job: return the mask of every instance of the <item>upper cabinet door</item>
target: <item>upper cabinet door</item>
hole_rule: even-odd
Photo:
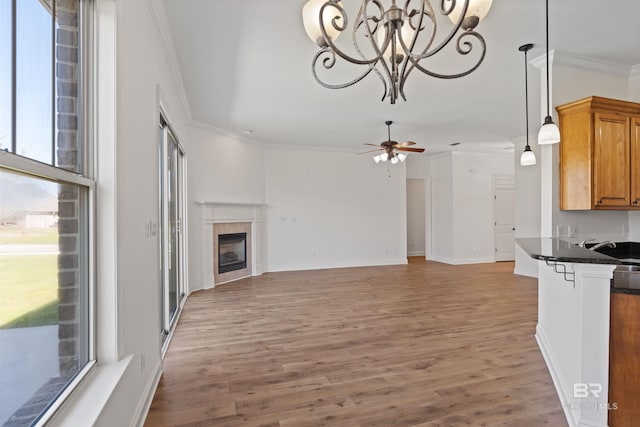
[[[631,119],[631,145],[630,143],[631,151],[631,205],[634,207],[640,207],[640,118],[636,117]]]
[[[594,203],[596,207],[619,206],[627,206],[631,205],[630,188],[631,183],[630,174],[630,118],[614,114],[596,113],[594,123]]]

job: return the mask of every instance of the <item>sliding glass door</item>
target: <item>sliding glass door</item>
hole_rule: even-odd
[[[161,180],[161,248],[162,270],[162,333],[164,342],[168,336],[174,324],[186,292],[184,268],[185,261],[184,256],[184,227],[185,207],[184,203],[185,189],[184,173],[185,169],[185,155],[180,145],[166,122],[161,118],[162,151]]]

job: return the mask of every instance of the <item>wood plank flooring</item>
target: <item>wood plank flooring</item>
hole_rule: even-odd
[[[196,292],[189,297],[164,362],[163,374],[144,426],[363,426],[546,426],[562,427],[567,425],[550,377],[534,338],[537,315],[537,280],[513,275],[513,263],[454,266],[412,258],[409,265],[272,273],[224,285],[211,290]]]

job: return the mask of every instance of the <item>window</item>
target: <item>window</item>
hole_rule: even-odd
[[[80,0],[0,0],[0,122],[0,425],[30,426],[48,418],[93,363],[91,259],[93,182],[87,154],[90,143],[83,108],[87,95],[84,36],[87,32],[82,15],[90,13],[88,2]]]

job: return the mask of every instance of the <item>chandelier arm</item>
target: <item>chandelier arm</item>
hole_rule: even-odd
[[[482,49],[482,53],[478,61],[469,69],[461,73],[448,75],[433,72],[428,70],[420,65],[419,61],[423,58],[411,56],[410,60],[415,68],[419,70],[423,73],[437,78],[448,79],[452,79],[466,76],[477,69],[483,61],[486,53],[486,43],[483,37],[478,33],[474,31],[466,31],[458,37],[456,44],[456,48],[459,54],[465,55],[471,52],[473,45],[467,41],[462,44],[464,48],[461,45],[461,41],[463,37],[474,37],[481,43]]]
[[[389,41],[383,45],[383,49],[380,49],[374,41],[374,34],[381,29],[379,24],[380,20],[370,18],[366,13],[367,1],[365,1],[361,6],[356,17],[357,27],[355,24],[352,33],[352,42],[357,52],[364,58],[365,56],[361,49],[357,39],[357,31],[363,23],[367,32],[366,36],[370,41],[372,47],[377,55],[381,60],[383,70],[385,75],[389,82],[391,82],[391,75],[386,62],[383,58],[383,54]],[[377,62],[372,64],[368,64],[368,67],[376,73],[383,85],[383,94],[381,100],[382,102],[386,96],[388,88],[387,81],[380,71],[376,67]],[[378,7],[381,15],[385,12],[382,5],[378,0],[373,0],[374,5]],[[376,25],[372,30],[369,23],[371,19]]]
[[[317,73],[316,68],[318,60],[322,55],[326,54],[330,56],[324,58],[321,62],[325,69],[330,69],[336,64],[336,54],[328,47],[319,51],[314,57],[312,63],[312,73],[316,81],[323,87],[331,89],[342,89],[354,85],[363,79],[373,70],[377,71],[375,67],[371,66],[362,74],[350,81],[339,84],[329,84],[321,80]]]
[[[413,15],[407,10],[412,0],[406,0],[405,5],[405,13],[409,18],[409,24],[414,31],[414,34],[404,59],[399,77],[399,93],[406,102],[406,97],[404,93],[404,87],[407,77],[415,67],[413,64],[409,65],[409,58],[413,51],[419,35],[424,29],[423,24],[425,15],[429,17],[433,25],[434,30],[431,32],[431,36],[427,44],[425,49],[428,49],[432,44],[435,38],[437,30],[437,22],[435,18],[435,13],[431,5],[431,3],[426,0],[421,0],[421,6],[417,13],[419,14],[418,25],[414,26],[412,21]],[[404,49],[407,50],[403,40],[401,40]],[[454,4],[455,6],[455,0],[453,0]]]
[[[347,15],[342,6],[338,3],[332,0],[323,4],[320,10],[320,29],[329,48],[336,54],[347,61],[355,64],[362,65],[374,64],[381,59],[382,53],[373,58],[360,60],[352,57],[343,52],[342,50],[337,47],[327,33],[324,23],[324,19],[323,15],[326,7],[333,7],[337,9],[344,21],[344,25],[337,25],[337,17],[332,18],[332,23],[335,29],[342,32],[347,28]],[[372,2],[383,9],[382,6],[378,0],[365,0],[361,8]],[[365,10],[365,16],[367,16]]]
[[[461,27],[465,17],[470,1],[470,0],[464,0],[460,17],[448,35],[442,40],[440,44],[430,51],[428,50],[430,46],[428,46],[423,50],[421,54],[418,54],[419,60],[427,58],[436,54],[442,50],[456,35]],[[456,0],[452,0],[452,6],[448,9],[445,8],[445,0],[441,0],[441,10],[445,16],[449,15],[455,5]],[[434,33],[437,33],[437,22],[434,22]],[[473,30],[469,30],[464,33],[474,32]]]
[[[441,10],[445,16],[448,16],[454,10],[456,2],[456,0],[451,0],[451,4],[449,8],[448,9],[446,8],[445,7],[446,0],[441,0]],[[466,9],[465,12],[463,15],[466,14]]]

